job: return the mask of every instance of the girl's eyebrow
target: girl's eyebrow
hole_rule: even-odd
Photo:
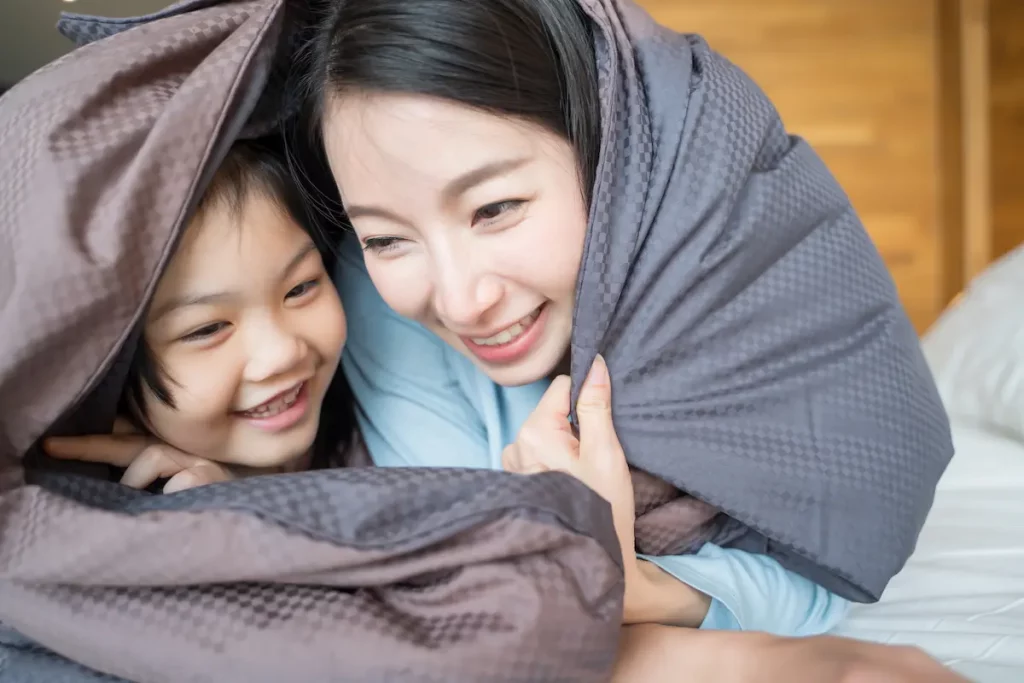
[[[282,271],[280,278],[282,280],[286,279],[304,260],[310,253],[316,250],[316,247],[312,240],[307,240],[303,246],[301,247]]]
[[[188,306],[199,305],[208,305],[217,303],[237,297],[237,292],[225,292],[198,294],[188,294],[170,299],[153,310],[149,321],[154,322],[174,311]],[[310,253],[316,250],[315,244],[310,240],[305,243],[282,270],[280,276],[281,281],[286,279]]]
[[[150,323],[155,322],[175,311],[187,307],[197,305],[208,305],[229,300],[236,297],[235,293],[227,292],[218,292],[198,295],[186,295],[174,298],[169,300],[154,310],[150,318]]]

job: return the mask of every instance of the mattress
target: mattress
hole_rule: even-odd
[[[956,454],[937,489],[935,502],[916,549],[903,571],[893,579],[879,603],[856,606],[836,632],[840,635],[887,643],[916,645],[971,680],[981,683],[1021,683],[1024,679],[1024,443],[986,429],[952,421]]]

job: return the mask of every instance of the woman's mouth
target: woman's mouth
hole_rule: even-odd
[[[309,405],[308,381],[305,381],[293,388],[274,397],[266,402],[246,411],[240,411],[236,414],[258,428],[273,432],[282,431],[293,426],[302,420],[308,411]]]
[[[517,361],[528,354],[541,336],[546,318],[548,306],[544,304],[513,324],[487,337],[460,337],[468,350],[484,362],[498,364],[507,364]]]

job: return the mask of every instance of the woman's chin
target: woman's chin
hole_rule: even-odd
[[[545,349],[538,349],[536,353],[513,364],[501,365],[489,364],[473,359],[478,367],[495,383],[505,387],[525,386],[545,379],[549,379],[561,372],[562,352],[545,353]]]

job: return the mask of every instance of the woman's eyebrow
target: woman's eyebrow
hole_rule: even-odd
[[[486,181],[517,169],[531,161],[530,157],[518,157],[490,162],[469,171],[451,180],[441,192],[446,203],[452,203],[468,190]]]
[[[508,173],[521,167],[532,161],[531,157],[520,157],[490,162],[468,171],[448,182],[442,191],[442,199],[445,204],[452,204],[463,194],[470,189],[492,178]],[[408,221],[395,213],[385,208],[371,205],[353,205],[345,206],[346,214],[350,221],[360,217],[376,217],[408,225]]]

